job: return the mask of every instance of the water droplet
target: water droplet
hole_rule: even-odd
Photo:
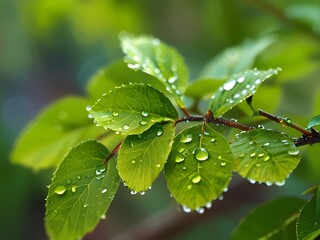
[[[179,154],[175,157],[175,162],[178,163],[183,162],[185,159],[183,155]]]
[[[141,114],[143,117],[147,117],[149,115],[148,112],[143,110],[142,112],[141,110]]]
[[[65,193],[66,189],[66,187],[62,185],[60,185],[56,187],[54,191],[56,194],[61,195]]]
[[[220,161],[222,158],[222,156],[220,155],[217,157]]]
[[[161,128],[159,128],[156,134],[157,136],[161,136],[163,133],[163,129]]]
[[[89,206],[89,204],[88,203],[84,203],[83,207],[85,208]]]
[[[267,186],[271,186],[273,183],[268,181],[266,183]]]
[[[228,187],[225,187],[227,188],[223,188],[225,189],[222,191],[227,192],[228,192]]]
[[[195,149],[193,153],[195,157],[198,161],[204,161],[208,159],[209,158],[209,154],[207,150],[204,148],[198,148],[196,149]]]
[[[139,122],[141,126],[143,126],[147,124],[148,122],[145,120],[140,120],[140,122]]]
[[[196,173],[191,179],[192,182],[195,183],[195,184],[200,182],[201,181],[201,177],[200,174]]]
[[[253,157],[257,154],[254,152],[252,153],[248,156]]]
[[[215,137],[214,139],[213,137],[210,141],[213,143],[216,141]]]
[[[162,166],[159,164],[157,164],[156,167],[159,168]]]
[[[245,79],[245,78],[246,77],[242,76],[238,78],[237,81],[238,83],[242,83]]]
[[[234,95],[235,100],[236,99],[240,97],[240,93],[239,95],[238,93]]]
[[[178,150],[179,153],[183,153],[185,150],[185,148],[184,147],[180,147]]]
[[[238,157],[241,158],[245,157],[246,154],[244,153],[240,153],[239,152]]]
[[[128,124],[124,124],[123,127],[124,130],[126,130],[130,129],[130,126]]]
[[[174,83],[177,79],[177,77],[175,76],[173,76],[169,78],[168,81],[170,83]]]
[[[182,208],[185,213],[190,213],[192,211],[191,208],[186,207],[188,206],[182,205]]]
[[[259,153],[261,154],[258,154],[259,159],[260,158],[264,156],[264,153]]]
[[[205,207],[208,209],[210,209],[212,206],[212,202],[207,202],[209,203],[206,203]]]
[[[268,155],[264,157],[263,160],[264,161],[268,161],[270,158],[270,156]]]
[[[134,160],[132,160],[131,163],[134,164],[137,162]]]
[[[75,193],[77,188],[77,186],[72,186],[71,189],[72,193]]]
[[[106,167],[103,163],[102,165],[99,165],[96,169],[96,175],[100,175],[104,172],[106,171]]]
[[[88,114],[88,118],[91,118],[89,119],[93,118],[92,114]]]
[[[137,70],[140,68],[140,64],[138,63],[128,63],[128,65],[127,65],[130,69]]]
[[[290,149],[289,151],[288,149],[288,154],[292,156],[296,156],[297,155],[300,153],[298,149]]]
[[[278,181],[279,182],[275,182],[275,185],[279,186],[283,186],[285,184],[285,180],[284,180],[280,182]]]
[[[68,184],[66,185],[70,185],[72,182],[72,181],[69,177],[69,179],[67,179],[66,183]]]
[[[197,209],[196,207],[196,212],[200,214],[203,214],[205,212],[204,208],[198,207]]]
[[[131,195],[135,195],[137,192],[133,190],[130,191]]]
[[[105,174],[103,173],[99,175],[96,175],[96,179],[99,180],[105,177]]]
[[[145,191],[142,191],[138,193],[143,196],[144,194],[145,196]]]
[[[224,198],[223,194],[222,196],[221,194],[218,198],[219,200],[223,200]]]
[[[100,219],[105,220],[106,218],[106,214],[102,214],[100,218]]]
[[[230,81],[226,83],[223,85],[223,89],[227,91],[230,90],[235,86],[236,82],[237,81],[234,80]]]
[[[252,179],[248,179],[251,184],[255,184],[256,182],[256,181]]]
[[[226,165],[226,161],[222,161],[220,164],[221,166],[225,166]]]
[[[187,186],[187,190],[190,190],[188,191],[192,190],[192,185],[191,184]]]
[[[78,180],[81,180],[82,177],[79,175],[77,177]]]
[[[106,193],[107,191],[106,187],[105,189],[102,190],[101,193]]]
[[[184,143],[188,143],[192,141],[193,137],[192,138],[192,134],[188,134],[186,135],[182,135],[180,139],[180,142]]]
[[[86,108],[87,111],[91,111],[92,109],[91,105],[88,105]]]
[[[255,85],[256,83],[257,85],[261,83],[261,81],[262,80],[258,79],[255,81]]]
[[[255,164],[256,167],[260,167],[261,165],[262,164],[259,163]]]
[[[207,136],[211,135],[210,134],[209,132],[204,131],[203,134]]]
[[[184,167],[182,167],[182,170],[186,170],[187,169],[184,165]]]
[[[271,144],[268,142],[266,143],[264,143],[263,146],[269,146]]]
[[[113,111],[112,114],[115,118],[116,117],[120,115],[119,114],[117,111]]]

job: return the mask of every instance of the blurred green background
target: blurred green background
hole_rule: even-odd
[[[0,0],[0,158],[0,239],[47,239],[43,224],[46,187],[50,182],[52,170],[37,172],[10,163],[10,152],[18,135],[30,120],[45,106],[56,99],[71,94],[84,95],[84,85],[96,71],[107,64],[122,58],[118,37],[119,32],[126,31],[135,34],[150,34],[175,47],[183,55],[190,70],[190,81],[196,79],[204,65],[220,52],[229,47],[240,44],[248,39],[255,39],[272,32],[277,40],[257,58],[254,65],[259,68],[279,67],[283,69],[274,85],[282,94],[276,97],[276,103],[272,94],[258,94],[256,102],[267,108],[271,105],[274,112],[288,116],[304,126],[311,117],[320,113],[320,4],[318,0],[282,0],[278,1],[238,0],[204,0],[200,1],[182,0],[171,1],[123,0]],[[101,222],[95,231],[85,239],[108,239],[121,233],[143,219],[170,206],[176,211],[177,207],[170,196],[161,177],[145,196],[131,196],[127,189],[121,188],[108,213],[107,219]],[[307,188],[320,182],[320,146],[303,147],[303,158],[298,168],[287,182],[285,187],[270,187],[262,186],[265,200],[284,194],[297,196]],[[239,211],[225,214],[221,217],[208,219],[203,223],[176,235],[172,239],[213,239],[227,239],[242,214],[253,206],[249,201],[245,206],[239,207]]]

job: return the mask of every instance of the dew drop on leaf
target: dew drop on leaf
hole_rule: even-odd
[[[119,116],[119,113],[117,111],[113,111],[115,112],[112,112],[112,115],[115,117]]]
[[[268,181],[266,183],[267,186],[271,186],[273,183]]]
[[[88,203],[84,203],[83,207],[85,208],[89,206],[89,204]]]
[[[183,155],[179,154],[175,157],[175,162],[178,163],[183,162],[185,159]]]
[[[252,153],[248,156],[253,157],[257,154],[254,152]]]
[[[192,134],[188,134],[186,135],[182,135],[180,141],[180,142],[184,143],[188,143],[192,141],[193,137],[192,138]]]
[[[271,144],[268,142],[266,143],[264,143],[263,146],[269,146]]]
[[[190,207],[189,209],[188,207],[183,205],[182,208],[185,213],[190,213],[192,211]]]
[[[205,207],[208,209],[210,209],[212,206],[212,202],[207,202],[209,203],[206,203]]]
[[[185,150],[185,148],[184,147],[180,147],[178,150],[179,153],[183,153]]]
[[[127,65],[130,69],[137,70],[140,68],[140,64],[138,63],[128,63]]]
[[[140,120],[140,122],[139,122],[141,126],[143,126],[147,124],[148,122],[145,120]]]
[[[100,219],[105,220],[106,218],[106,214],[102,214],[100,218]]]
[[[72,193],[75,193],[77,188],[77,186],[72,186],[71,189]]]
[[[156,134],[157,136],[161,136],[163,133],[163,129],[161,128],[159,128]]]
[[[195,183],[195,184],[200,182],[201,180],[201,178],[200,173],[199,175],[198,173],[194,175],[191,179],[192,182]]]
[[[104,172],[106,171],[106,167],[103,163],[102,165],[99,165],[96,169],[96,173],[95,171],[96,175],[100,175]]]
[[[107,191],[107,189],[105,188],[100,192],[102,193],[106,193]]]
[[[241,158],[245,157],[246,154],[245,153],[241,153],[237,155],[239,156],[237,157]]]
[[[226,164],[225,160],[224,162],[223,160],[220,164],[221,166],[225,166]]]
[[[213,137],[210,141],[213,143],[216,141],[215,137],[214,139]]]
[[[72,181],[69,177],[69,179],[67,179],[66,183],[68,184],[66,185],[70,185],[72,182]]]
[[[197,209],[196,207],[196,212],[200,214],[203,214],[205,212],[204,208],[198,207]]]
[[[143,110],[142,112],[141,110],[141,114],[143,117],[147,117],[149,115],[148,112]]]
[[[292,150],[288,150],[288,154],[292,156],[295,156],[299,154],[300,153],[298,149],[290,149]]]
[[[190,184],[191,185],[187,185],[187,190],[190,190],[188,191],[192,190],[192,185]]]
[[[284,180],[280,182],[275,182],[275,185],[279,186],[283,186],[285,184],[285,180]]]
[[[270,156],[268,155],[264,157],[263,160],[264,161],[268,161],[270,158]]]
[[[156,167],[159,168],[162,166],[159,164],[157,164]]]
[[[130,129],[130,126],[128,124],[124,124],[123,127],[124,130],[126,130]]]
[[[54,191],[56,194],[61,195],[65,193],[66,189],[66,187],[62,185],[60,185],[56,187]]]
[[[209,154],[207,150],[204,148],[198,148],[196,149],[195,149],[193,153],[195,157],[198,161],[204,161],[208,159],[209,158]]]
[[[90,111],[92,109],[91,105],[88,105],[86,108],[87,111]]]
[[[230,90],[235,86],[236,82],[235,80],[231,80],[233,81],[228,82],[223,85],[223,89],[227,91]]]
[[[264,156],[264,153],[259,153],[261,154],[258,154],[259,159],[260,158]]]

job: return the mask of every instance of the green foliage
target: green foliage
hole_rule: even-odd
[[[235,160],[234,165],[235,170],[242,176],[253,182],[257,181],[266,183],[267,185],[271,185],[274,183],[278,185],[283,185],[285,180],[298,164],[300,159],[300,152],[289,137],[285,135],[271,130],[261,129],[257,129],[246,132],[243,132],[237,136],[231,145]]]
[[[108,93],[104,94],[102,98],[97,100],[93,106],[88,106],[87,110],[90,112],[89,117],[93,118],[96,125],[111,129],[115,131],[122,132],[126,134],[139,134],[150,128],[154,123],[164,121],[173,121],[178,115],[174,107],[168,99],[163,94],[152,87],[140,84],[133,84],[131,85],[125,86],[112,90]]]
[[[297,138],[257,125],[264,120],[255,117],[258,113],[251,103],[254,98],[254,105],[276,111],[281,94],[278,86],[271,84],[261,88],[260,95],[253,97],[262,83],[278,73],[279,68],[263,71],[252,68],[257,56],[274,42],[274,37],[267,36],[256,41],[250,41],[221,53],[204,68],[200,78],[188,85],[188,70],[178,52],[154,37],[121,34],[120,39],[126,63],[118,62],[105,67],[93,76],[87,86],[88,99],[76,97],[72,97],[61,100],[44,110],[27,128],[18,141],[12,155],[14,162],[37,169],[55,166],[63,159],[54,174],[46,202],[46,225],[49,236],[53,239],[76,239],[81,238],[95,227],[101,218],[105,218],[105,214],[117,190],[120,180],[134,193],[139,192],[143,195],[164,169],[165,180],[171,194],[187,213],[194,210],[200,213],[227,190],[234,170],[252,183],[261,183],[283,185],[286,179],[298,165],[301,156],[297,146],[318,142],[319,134],[312,128],[320,124],[319,115],[311,119],[306,129],[299,126],[290,119],[270,114],[260,114],[275,123],[280,123],[281,128],[287,127],[299,131],[301,136]],[[319,191],[306,205],[298,216],[304,201],[296,198],[282,198],[258,207],[244,219],[234,234],[234,239],[291,239],[294,234],[295,222],[298,218],[297,230],[299,239],[312,239],[319,234]],[[220,126],[243,130],[234,136],[235,132]],[[198,107],[198,103],[204,103],[205,114]],[[185,127],[190,121],[202,123]],[[110,153],[106,148],[110,146],[114,149]],[[227,119],[234,114],[237,119]],[[190,97],[187,102],[183,95]],[[96,126],[89,121],[91,117]],[[88,102],[95,102],[91,107]]]
[[[200,208],[218,197],[228,185],[231,178],[232,172],[233,159],[229,144],[225,138],[219,133],[214,130],[209,126],[205,124],[205,132],[200,131],[203,126],[199,125],[183,130],[177,135],[165,168],[165,175],[168,187],[173,197],[182,205],[193,210],[203,211]]]
[[[175,126],[171,122],[164,125],[156,124],[151,127],[151,128],[140,135],[132,135],[127,137],[123,143],[119,152],[118,159],[118,168],[120,176],[129,188],[136,192],[139,192],[147,190],[162,170],[170,152],[173,141],[175,130]]]
[[[224,83],[214,94],[211,98],[211,109],[215,117],[216,116],[220,116],[249,97],[255,94],[258,88],[264,80],[268,79],[275,74],[278,74],[278,70],[270,69],[266,71],[251,70],[243,73],[237,74],[233,76]]]
[[[71,147],[83,140],[94,138],[102,134],[101,130],[91,125],[84,108],[90,103],[86,99],[77,97],[67,97],[49,106],[40,113],[28,126],[21,135],[12,154],[12,161],[37,170],[45,168],[57,166],[63,157]]]
[[[299,211],[305,202],[304,200],[298,198],[288,197],[284,197],[263,204],[253,210],[243,219],[238,227],[233,234],[232,240],[254,240],[259,239],[272,240],[291,240],[295,238],[295,232],[290,225],[295,222],[298,217]]]
[[[108,150],[101,144],[95,141],[90,140],[81,143],[72,149],[64,159],[55,172],[49,190],[46,203],[46,228],[51,239],[78,239],[95,227],[101,218],[105,218],[105,213],[114,197],[120,183],[120,179],[118,175],[115,161],[111,161],[105,165],[101,165],[102,161],[108,156]]]
[[[312,197],[302,209],[299,217],[297,223],[297,236],[298,240],[310,240],[317,239],[318,236],[320,236],[320,187],[317,187],[315,195]]]
[[[178,54],[176,50],[166,45],[156,38],[144,36],[139,37],[135,37],[128,34],[122,34],[120,37],[122,49],[126,55],[125,61],[127,62],[129,68],[136,70],[140,70],[155,77],[165,85],[168,92],[174,96],[179,106],[184,107],[184,104],[181,98],[181,95],[184,91],[186,87],[188,79],[188,72],[181,56]]]

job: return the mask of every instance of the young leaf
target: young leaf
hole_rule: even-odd
[[[77,97],[67,97],[52,104],[43,110],[27,127],[18,139],[12,154],[12,161],[32,168],[36,170],[56,166],[71,147],[83,140],[97,137],[104,132],[92,124],[88,118],[85,108],[88,104],[88,100]]]
[[[215,116],[220,116],[234,107],[240,103],[244,100],[255,94],[258,88],[262,82],[274,75],[278,73],[279,69],[270,69],[266,71],[254,70],[250,70],[240,74],[235,75],[225,82],[215,93],[211,98],[211,102],[210,107]]]
[[[315,126],[320,125],[320,115],[318,115],[314,117],[309,121],[308,126],[307,128],[309,129]]]
[[[129,68],[136,70],[140,70],[157,78],[166,86],[167,91],[173,95],[180,107],[184,107],[184,103],[181,99],[181,95],[184,91],[188,80],[188,72],[182,58],[176,50],[166,45],[156,38],[144,36],[137,37],[127,34],[122,34],[120,37],[122,50],[126,55],[125,59]]]
[[[46,205],[46,216],[45,221],[47,231],[51,239],[57,240],[72,239],[77,239],[81,238],[95,227],[101,218],[105,217],[105,213],[114,197],[119,185],[120,179],[117,172],[116,161],[112,160],[108,161],[107,165],[100,165],[109,153],[107,149],[101,144],[95,141],[91,140],[81,143],[72,149],[64,159],[54,174],[47,198]]]
[[[175,127],[173,123],[168,123],[162,126],[158,124],[153,125],[150,129],[140,135],[131,135],[126,138],[122,145],[118,155],[118,166],[119,174],[128,187],[137,192],[144,191],[148,189],[159,174],[161,172],[170,152],[174,137]]]
[[[242,219],[240,224],[234,232],[231,240],[254,240],[259,239],[272,240],[270,239],[279,240],[290,240],[295,239],[295,231],[290,226],[292,222],[295,222],[299,215],[299,211],[305,202],[304,200],[298,198],[290,197],[284,197],[263,204],[259,206],[250,212],[247,216]]]
[[[310,240],[317,239],[318,236],[320,236],[320,187],[318,187],[316,195],[312,197],[302,209],[299,217],[297,223],[297,239],[300,240]]]
[[[236,138],[231,145],[235,160],[234,165],[234,169],[242,176],[253,182],[257,181],[266,183],[268,185],[275,184],[280,185],[284,184],[285,178],[295,169],[299,162],[301,157],[299,151],[292,141],[292,139],[285,135],[271,130],[261,129],[255,129],[250,131],[240,133]]]
[[[233,159],[229,144],[225,138],[219,133],[214,130],[209,126],[205,124],[205,132],[202,133],[202,126],[198,125],[184,130],[176,136],[174,143],[165,168],[165,176],[168,187],[172,195],[179,203],[192,209],[196,209],[217,198],[227,186],[231,178],[233,167]]]
[[[157,90],[147,85],[139,84],[133,84],[121,87],[104,94],[102,98],[96,101],[92,108],[89,106],[89,116],[93,118],[97,125],[127,134],[139,134],[147,130],[156,122],[169,121],[174,121],[178,116],[177,111],[167,97]]]
[[[242,72],[253,67],[254,60],[259,54],[271,44],[275,41],[275,37],[267,36],[257,40],[248,40],[240,45],[226,50],[217,56],[213,59],[205,66],[200,75],[203,77],[217,78],[219,79],[228,78],[237,73]]]
[[[140,83],[149,84],[153,87],[162,92],[166,92],[165,86],[159,81],[158,81],[152,76],[141,71],[135,71],[127,67],[127,64],[122,61],[118,61],[100,69],[89,81],[86,87],[89,97],[90,95],[93,99],[97,99],[101,97],[101,95],[112,90],[117,87],[124,85],[128,85],[130,83]]]

